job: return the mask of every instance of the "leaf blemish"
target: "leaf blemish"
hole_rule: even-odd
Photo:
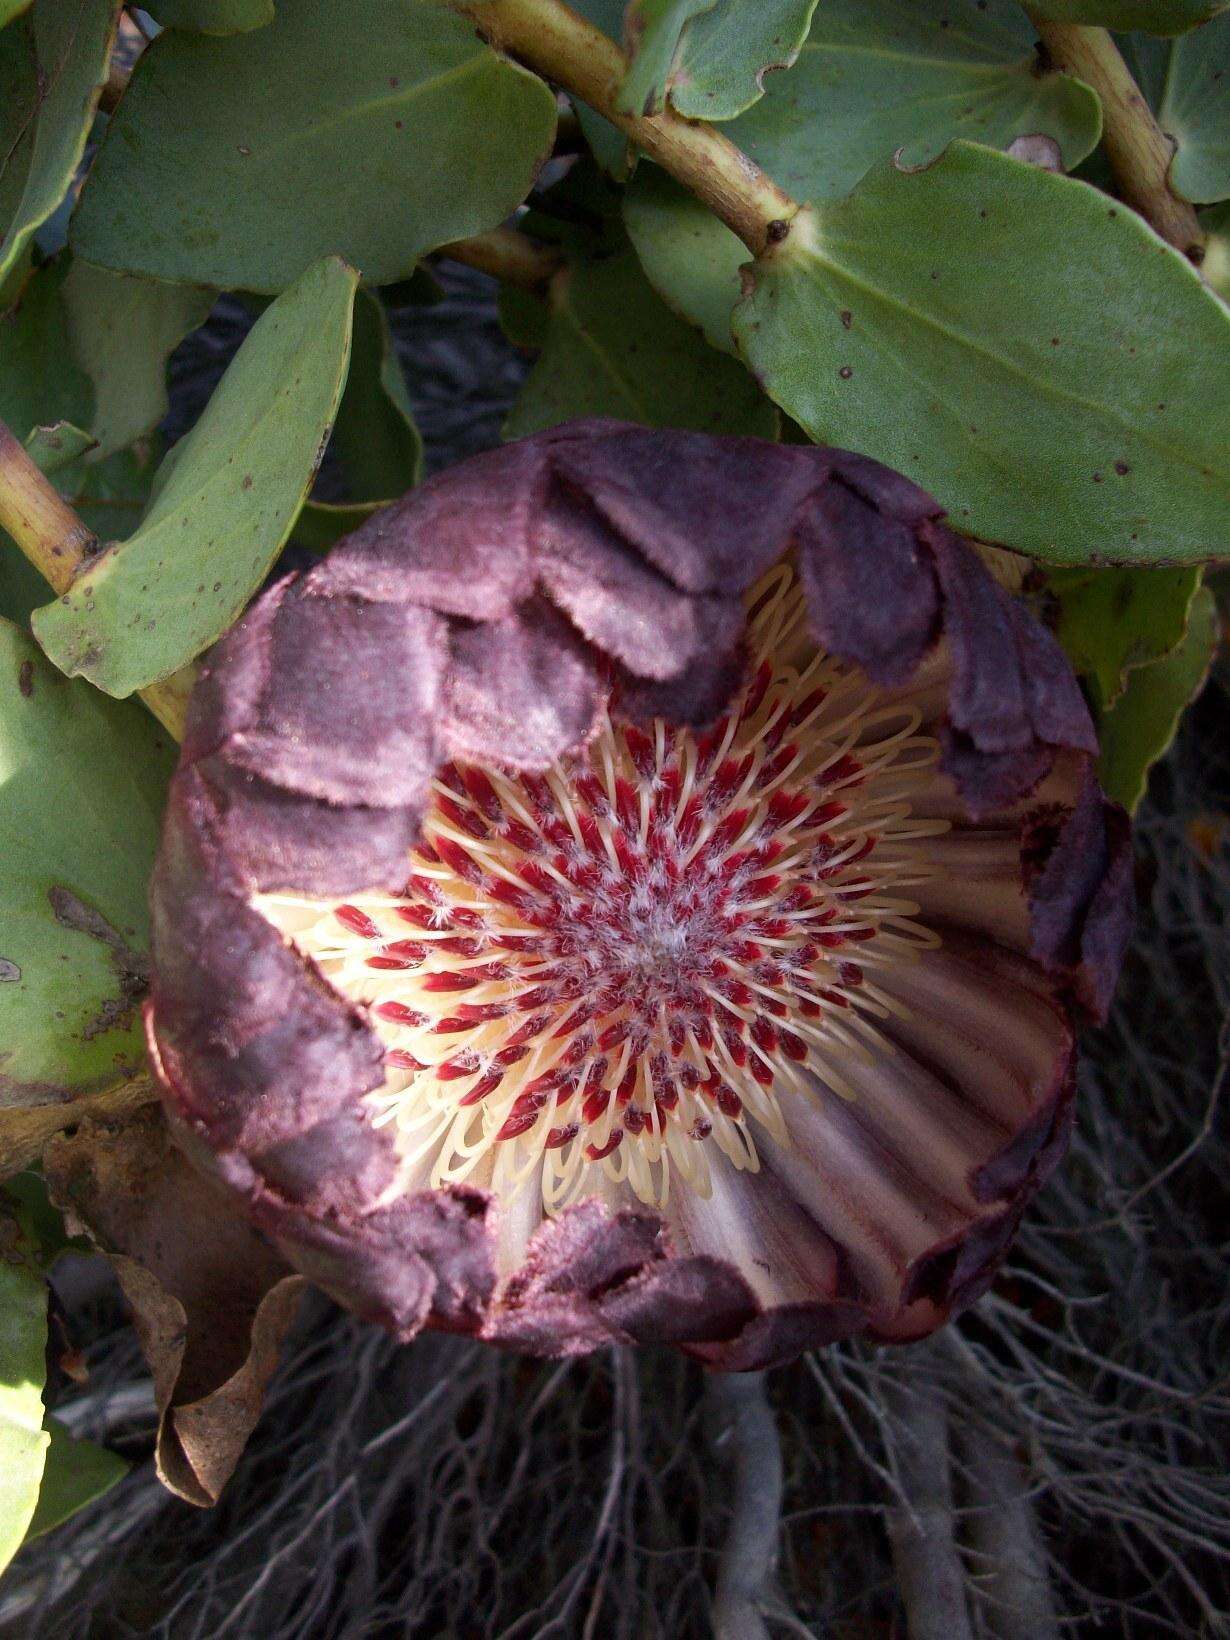
[[[34,670],[33,661],[28,658],[21,665],[18,672],[18,686],[21,696],[27,699],[31,697],[34,691]]]
[[[82,1040],[88,1041],[118,1026],[126,1024],[148,988],[148,963],[142,954],[133,950],[120,932],[99,912],[88,905],[69,889],[61,885],[53,885],[48,891],[48,899],[57,922],[63,927],[98,941],[106,948],[118,981],[117,995],[103,1001],[92,1019],[86,1021],[81,1031]]]

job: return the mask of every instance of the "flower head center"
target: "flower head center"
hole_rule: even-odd
[[[899,890],[927,875],[926,842],[943,824],[911,818],[910,793],[930,777],[937,749],[912,708],[885,703],[854,670],[817,653],[803,629],[802,602],[789,569],[774,570],[752,598],[749,632],[755,661],[747,683],[718,723],[703,732],[608,719],[582,755],[539,776],[452,765],[442,771],[403,895],[361,894],[339,904],[265,894],[259,905],[339,988],[365,1003],[386,1047],[386,1084],[370,1097],[377,1121],[394,1123],[407,1189],[467,1178],[509,1196],[532,1184],[552,1212],[592,1189],[626,1182],[641,1199],[663,1205],[675,1180],[706,1193],[712,1145],[738,1167],[757,1167],[756,1128],[786,1141],[781,1094],[815,1097],[816,1076],[840,1093],[842,1054],[865,1051],[888,1004],[875,973],[934,941]]]

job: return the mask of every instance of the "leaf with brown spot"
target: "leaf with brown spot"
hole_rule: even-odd
[[[266,1388],[307,1284],[250,1228],[225,1189],[197,1173],[172,1140],[161,1113],[146,1112],[119,1126],[84,1122],[75,1135],[56,1138],[45,1152],[44,1165],[53,1201],[106,1252],[116,1270],[153,1376],[159,1418],[155,1468],[163,1484],[185,1501],[204,1508],[216,1502],[257,1421]]]
[[[0,879],[0,1153],[13,1132],[8,1118],[15,1113],[19,1129],[29,1111],[98,1094],[145,1069],[137,1007],[145,988],[146,899],[163,801],[175,751],[167,735],[138,705],[109,702],[86,684],[69,682],[51,666],[28,635],[0,620]]]

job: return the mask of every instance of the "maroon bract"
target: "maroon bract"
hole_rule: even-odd
[[[212,652],[197,688],[154,883],[150,1047],[180,1143],[242,1194],[254,1220],[296,1265],[344,1303],[407,1337],[428,1324],[551,1355],[626,1341],[670,1341],[723,1368],[754,1368],[858,1330],[889,1339],[923,1335],[985,1288],[1030,1196],[1060,1157],[1072,1114],[1075,1010],[1105,1013],[1131,920],[1127,818],[1096,789],[1092,724],[1062,651],[906,478],[847,453],[591,422],[563,427],[461,464],[374,517],[313,570],[274,586]]]

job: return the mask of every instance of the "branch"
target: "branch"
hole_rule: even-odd
[[[886,1523],[910,1640],[972,1640],[962,1564],[956,1542],[947,1414],[941,1396],[919,1376],[917,1381],[886,1382],[881,1393],[882,1403],[894,1419],[893,1456],[902,1503],[887,1510]]]
[[[1023,1472],[1000,1434],[972,1419],[964,1423],[959,1437],[974,1502],[968,1521],[977,1582],[987,1624],[996,1640],[1059,1640],[1060,1635],[1044,1549]]]
[[[96,537],[55,489],[8,427],[0,420],[0,528],[6,530],[59,597],[68,591],[82,567],[99,551]],[[183,736],[187,699],[193,682],[191,668],[186,669],[141,691],[141,698],[177,741]]]
[[[683,119],[668,108],[655,116],[630,115],[617,109],[616,100],[628,63],[624,53],[609,38],[573,12],[562,0],[449,0],[454,9],[471,18],[488,40],[593,107],[706,204],[757,256],[784,238],[800,204],[785,193],[744,153],[713,127]]]
[[[435,254],[480,270],[503,282],[532,291],[544,289],[563,264],[563,257],[556,251],[511,228],[502,227],[441,246]]]
[[[1053,66],[1091,86],[1099,98],[1103,109],[1103,142],[1121,197],[1144,217],[1162,237],[1198,264],[1202,260],[1205,240],[1193,207],[1173,193],[1168,179],[1175,143],[1162,131],[1110,34],[1104,29],[1051,21],[1029,14]]]
[[[706,1395],[717,1418],[713,1444],[726,1455],[732,1471],[732,1517],[717,1574],[713,1615],[716,1640],[767,1640],[769,1632],[760,1610],[777,1550],[783,1478],[781,1450],[775,1422],[765,1395],[764,1372],[733,1374],[716,1372],[706,1375]]]

